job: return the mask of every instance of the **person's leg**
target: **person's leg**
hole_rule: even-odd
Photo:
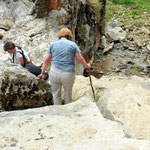
[[[54,69],[56,68],[51,68],[50,75],[49,79],[50,77],[50,82],[52,90],[53,98],[54,105],[62,105],[61,98],[61,86],[62,88],[61,81],[61,73],[57,70]]]
[[[53,95],[53,99],[54,105],[62,105],[61,98],[61,84],[52,84],[51,86]]]
[[[64,92],[64,104],[66,104],[72,102],[72,89],[75,79],[75,73],[64,72],[62,75],[61,80],[62,86],[63,84]]]

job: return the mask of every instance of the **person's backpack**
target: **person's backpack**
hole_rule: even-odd
[[[28,63],[23,51],[21,47],[17,46],[18,49],[22,51],[16,51],[18,52],[22,55],[24,64],[23,67],[27,69],[30,73],[34,74],[36,77],[41,74],[42,69],[39,67],[31,63]],[[45,72],[45,75],[44,80],[48,80],[49,77],[48,72]],[[14,62],[14,54],[13,56],[13,64]]]
[[[22,55],[23,59],[23,67],[25,67],[25,66],[28,62],[21,47],[19,46],[16,47],[21,51],[16,51],[18,52]],[[14,62],[14,53],[13,55],[13,64]]]

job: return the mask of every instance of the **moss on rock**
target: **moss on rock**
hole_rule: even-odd
[[[90,7],[94,13],[95,16],[95,20],[98,21],[100,20],[100,11],[102,8],[102,2],[101,2],[98,0],[87,0],[87,3]]]

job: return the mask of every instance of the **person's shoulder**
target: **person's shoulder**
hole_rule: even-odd
[[[17,45],[16,48],[18,49],[22,49],[22,47]]]
[[[69,40],[72,45],[76,47],[78,47],[78,45],[73,41],[71,41]]]
[[[22,48],[21,48],[17,46],[16,47],[16,53],[22,53]]]
[[[50,44],[50,46],[52,46],[56,44],[59,44],[63,42],[65,45],[65,43],[69,43],[70,45],[77,46],[77,44],[73,41],[63,38],[64,39],[60,39],[55,41]]]
[[[21,51],[26,52],[25,49],[20,46],[16,46],[16,51],[19,52],[23,52]]]
[[[77,45],[75,42],[70,40],[66,39],[66,42],[72,44],[73,45]]]
[[[53,41],[53,42],[49,44],[49,47],[51,47],[56,44],[57,44],[59,40],[55,40],[57,41]]]

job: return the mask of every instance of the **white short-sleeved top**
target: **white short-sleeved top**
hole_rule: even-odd
[[[23,50],[23,52],[25,57],[28,62],[30,61],[30,59],[27,52],[23,49],[24,48],[18,49],[20,48],[16,47],[16,52],[14,54],[14,59],[13,57],[14,61],[13,63],[18,64],[17,59],[23,57],[23,55],[21,54]],[[20,50],[22,49],[22,51]],[[21,53],[20,54],[20,52],[21,52]]]

